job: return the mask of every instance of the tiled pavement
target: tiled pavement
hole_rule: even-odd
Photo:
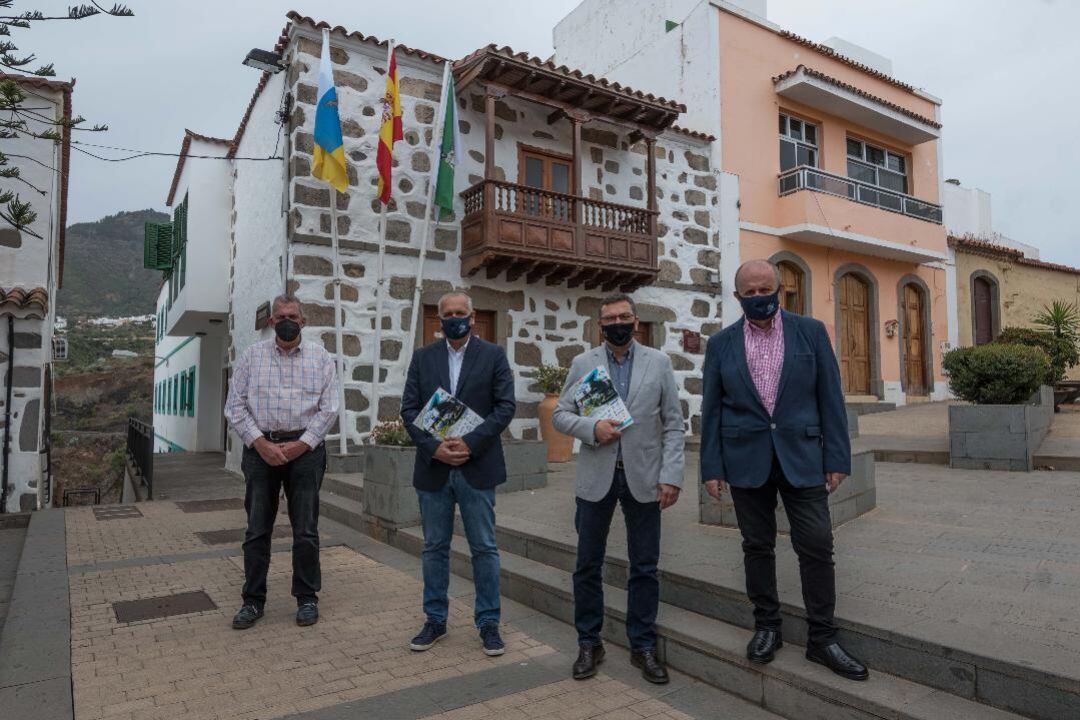
[[[287,542],[276,542],[269,576],[270,594],[266,616],[254,628],[240,633],[229,628],[244,576],[237,546],[208,546],[194,532],[243,527],[242,510],[184,514],[173,502],[140,503],[142,518],[97,521],[89,507],[66,510],[71,613],[72,682],[77,720],[225,719],[236,720],[290,717],[317,720],[356,718],[418,720],[422,718],[544,718],[551,720],[708,717],[720,698],[733,718],[769,718],[773,715],[678,675],[666,689],[647,685],[628,665],[626,652],[611,647],[605,674],[581,684],[567,679],[573,651],[573,630],[508,601],[504,606],[505,655],[496,659],[483,656],[471,621],[470,586],[454,578],[449,637],[425,654],[412,653],[405,644],[422,622],[417,560],[323,520],[321,621],[312,628],[296,628],[288,587],[291,568]],[[131,623],[118,623],[112,603],[203,590],[218,609]]]

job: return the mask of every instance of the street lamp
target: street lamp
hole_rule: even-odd
[[[277,73],[285,69],[286,65],[283,63],[281,55],[275,52],[258,49],[251,49],[243,61],[243,65],[257,69],[266,72]]]

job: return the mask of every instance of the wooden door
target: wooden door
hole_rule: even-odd
[[[924,319],[924,299],[922,291],[915,284],[906,284],[903,289],[903,299],[901,311],[904,319],[903,334],[905,384],[907,394],[919,396],[927,394],[927,377],[925,355],[927,337]]]
[[[473,334],[482,339],[494,343],[496,342],[496,325],[495,311],[485,310],[476,310],[473,330]],[[437,338],[442,339],[441,323],[436,305],[425,305],[423,319],[423,344],[429,344]]]
[[[568,195],[574,194],[572,167],[572,158],[523,147],[520,152],[519,163],[519,176],[520,184],[530,187]],[[521,210],[529,214],[549,216],[564,220],[570,220],[570,203],[565,199],[529,194],[521,198]]]
[[[839,330],[842,380],[845,393],[857,395],[870,394],[869,285],[854,274],[845,274],[839,282],[840,324]]]
[[[796,314],[805,314],[805,301],[804,274],[800,268],[789,262],[780,262],[778,266],[781,276],[781,305],[783,309]]]
[[[992,342],[993,338],[993,328],[992,324],[993,314],[993,293],[990,281],[982,277],[976,277],[973,283],[973,305],[972,309],[974,324],[974,335],[973,339],[974,345],[980,345]]]

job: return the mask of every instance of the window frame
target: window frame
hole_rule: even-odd
[[[866,140],[860,137],[848,134],[845,140],[845,154],[847,178],[873,186],[887,192],[911,196],[911,178],[909,172],[911,165],[909,154],[897,151],[882,143]],[[854,177],[851,173],[849,163],[853,162],[874,172],[874,181]],[[882,184],[880,179],[882,170],[890,175],[903,177],[903,189],[899,190]],[[868,159],[868,148],[873,148],[882,152],[884,159],[883,165]],[[892,170],[889,166],[890,157],[899,159],[903,165],[903,172]],[[860,154],[857,158],[851,154],[849,145],[857,142],[860,146]]]
[[[788,168],[783,167],[782,154],[780,160],[780,172],[787,172],[800,167],[811,167],[817,169],[821,169],[821,122],[809,120],[802,116],[783,110],[779,110],[779,119],[783,126],[783,131],[778,127],[778,138],[780,143],[789,142],[795,146],[795,165]],[[800,146],[812,151],[813,163],[808,165],[798,161],[798,153]],[[791,134],[791,120],[797,121],[801,126],[799,139]],[[806,140],[805,127],[810,127],[814,129],[814,143]]]

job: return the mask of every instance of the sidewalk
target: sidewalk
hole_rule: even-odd
[[[288,535],[274,542],[266,616],[250,631],[232,631],[228,624],[240,601],[243,562],[237,539],[245,520],[236,498],[209,502],[150,502],[133,506],[140,514],[117,509],[69,508],[65,513],[71,616],[71,670],[76,720],[253,720],[263,718],[418,720],[422,718],[576,719],[652,717],[667,720],[714,717],[712,710],[722,703],[728,717],[764,720],[776,716],[676,673],[669,687],[649,686],[629,664],[627,653],[611,646],[603,674],[583,684],[568,679],[577,646],[572,628],[504,599],[503,635],[508,651],[498,659],[484,656],[472,625],[471,584],[453,578],[449,636],[428,653],[411,653],[406,642],[421,626],[419,561],[323,518],[321,620],[311,628],[297,628],[293,619],[295,604],[288,591],[291,570]],[[205,610],[121,623],[115,603],[159,598],[142,609],[161,615],[167,604],[201,600]],[[288,527],[284,513],[277,525]]]

